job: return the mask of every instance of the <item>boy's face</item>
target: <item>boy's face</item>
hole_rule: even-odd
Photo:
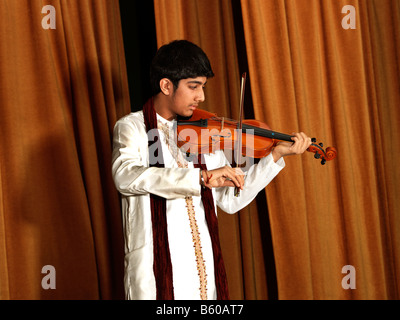
[[[185,117],[191,116],[200,103],[205,100],[204,88],[207,81],[207,77],[197,77],[193,78],[183,79],[179,81],[178,88],[172,93],[171,99],[170,110],[177,115]]]

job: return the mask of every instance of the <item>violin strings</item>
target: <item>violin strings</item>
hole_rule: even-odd
[[[292,136],[285,134],[266,129],[261,128],[249,125],[243,124],[242,129],[247,130],[254,130],[254,135],[268,138],[273,139],[282,140],[292,142],[291,138]],[[238,121],[227,118],[224,118],[224,123],[226,124],[230,124],[234,126],[238,126]],[[218,121],[222,121],[222,117],[213,117],[209,119],[211,120]]]

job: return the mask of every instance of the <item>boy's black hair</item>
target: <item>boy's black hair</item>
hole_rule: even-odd
[[[164,78],[171,80],[175,89],[177,88],[180,80],[190,78],[203,77],[210,78],[214,76],[209,59],[202,49],[196,45],[186,40],[175,40],[159,48],[152,62],[150,69],[150,78],[152,94],[155,95],[161,92],[160,85],[160,80]]]

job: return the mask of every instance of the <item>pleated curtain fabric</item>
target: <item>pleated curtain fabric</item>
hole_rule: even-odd
[[[306,155],[300,159],[287,159],[287,167],[281,176],[266,190],[269,208],[280,299],[399,299],[399,229],[400,210],[398,198],[400,171],[395,161],[400,143],[398,124],[400,119],[399,61],[400,35],[400,3],[396,1],[251,1],[242,0],[243,18],[256,117],[286,132],[301,130],[315,136],[327,145],[334,145],[338,151],[338,158],[322,167],[315,163]],[[353,290],[347,286],[348,265],[353,267]],[[345,28],[348,23],[354,23],[354,28]]]
[[[118,1],[101,0],[91,1],[76,1],[5,0],[0,2],[0,125],[0,299],[119,299],[124,297],[123,284],[123,244],[120,201],[111,176],[111,140],[113,127],[117,119],[130,111],[128,88]]]

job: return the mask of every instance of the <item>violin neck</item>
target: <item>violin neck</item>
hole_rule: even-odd
[[[286,134],[266,129],[258,127],[245,124],[243,124],[242,127],[242,132],[245,133],[254,134],[255,136],[259,136],[271,139],[278,140],[293,142],[292,137],[291,135]],[[190,125],[198,127],[202,127],[207,128],[208,124],[208,119],[199,119],[201,120],[189,121],[180,121],[178,120],[176,124],[179,125],[183,124],[186,125]]]
[[[252,132],[250,130],[254,130],[254,135],[268,138],[278,140],[293,142],[292,138],[293,136],[286,134],[266,129],[256,127],[248,125],[243,124],[243,128],[242,129],[244,133],[249,130],[250,134]]]

